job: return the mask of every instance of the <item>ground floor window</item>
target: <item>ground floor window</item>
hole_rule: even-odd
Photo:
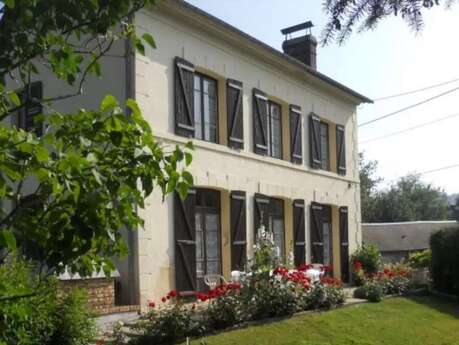
[[[197,287],[198,291],[205,291],[207,287],[204,282],[204,277],[207,275],[221,274],[221,243],[220,210],[220,194],[218,191],[202,189],[198,189],[196,193],[195,219],[196,241],[196,269]]]
[[[312,203],[311,208],[311,221],[310,232],[311,254],[311,261],[315,263],[333,266],[333,240],[332,217],[331,207],[329,206],[316,203]]]
[[[275,244],[278,249],[278,256],[281,258],[285,258],[285,238],[284,215],[284,211],[283,213],[284,205],[283,200],[271,198],[269,206],[268,227],[273,234]]]

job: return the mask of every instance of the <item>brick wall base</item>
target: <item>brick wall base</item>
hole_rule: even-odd
[[[115,295],[114,278],[92,278],[90,279],[84,279],[62,280],[60,281],[60,285],[63,292],[67,293],[74,289],[81,289],[87,292],[88,303],[96,314],[101,315],[114,313],[131,312],[140,310],[139,306],[115,306]]]

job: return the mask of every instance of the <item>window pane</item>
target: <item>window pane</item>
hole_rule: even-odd
[[[278,249],[278,253],[280,258],[284,258],[284,224],[283,219],[279,218],[273,218],[272,221],[272,225],[274,241],[275,244]]]
[[[325,122],[320,124],[321,132],[320,130],[321,146],[321,168],[325,170],[329,170],[330,168],[329,155],[329,139],[328,126]]]
[[[332,265],[331,254],[331,228],[331,224],[329,223],[324,223],[323,226],[323,240],[324,260],[324,264],[327,265]]]
[[[215,142],[217,141],[217,85],[215,81],[210,79],[204,79],[203,82],[203,111],[204,131],[204,135],[203,139],[208,141]]]
[[[268,124],[269,129],[268,132],[268,154],[273,157],[278,158],[282,158],[282,138],[281,127],[282,129],[281,122],[281,106],[275,103],[269,103]]]
[[[195,75],[194,78],[194,113],[195,129],[195,133],[194,137],[200,139],[202,139],[202,119],[201,108],[202,110],[201,101],[201,90],[200,92],[201,86],[200,88],[201,79],[199,75]]]

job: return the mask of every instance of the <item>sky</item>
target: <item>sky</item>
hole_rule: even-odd
[[[459,23],[459,5],[447,10],[440,6],[425,12],[425,26],[421,33],[414,33],[400,17],[387,18],[375,30],[354,34],[341,46],[334,43],[324,47],[318,47],[317,58],[318,70],[332,78],[373,99],[414,90],[459,78]],[[364,152],[366,158],[378,161],[378,175],[384,178],[384,186],[394,182],[399,178],[410,173],[419,173],[459,164],[459,116],[424,127],[380,140],[364,143],[364,141],[436,120],[459,112],[459,90],[450,94],[375,123],[359,127],[359,150]],[[310,20],[314,23],[313,34],[318,38],[328,19],[322,9],[322,0],[266,0],[262,1],[244,0],[187,0],[188,2],[221,19],[275,48],[280,50],[284,38],[279,29]],[[459,80],[453,83],[414,94],[359,106],[357,113],[359,124],[419,102],[459,86]],[[459,193],[459,167],[421,175],[422,180],[442,188],[449,194]]]

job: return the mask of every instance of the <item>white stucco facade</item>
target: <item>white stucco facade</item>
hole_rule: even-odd
[[[210,74],[220,81],[229,78],[243,82],[243,103],[244,149],[236,150],[226,147],[224,137],[219,144],[194,140],[195,149],[190,170],[194,177],[196,186],[220,190],[223,196],[233,190],[244,190],[247,194],[247,253],[250,257],[253,243],[254,205],[252,198],[256,192],[285,200],[286,248],[291,249],[291,230],[289,226],[289,204],[295,199],[303,199],[306,206],[314,202],[333,206],[333,239],[338,251],[337,207],[347,206],[349,210],[349,252],[353,251],[361,242],[359,182],[356,119],[356,107],[361,101],[326,83],[316,80],[281,58],[269,55],[266,51],[209,19],[182,6],[170,2],[152,11],[144,10],[136,16],[135,21],[138,33],[149,32],[155,36],[157,50],[147,50],[146,56],[137,55],[135,61],[135,95],[145,117],[153,127],[155,136],[166,144],[185,144],[189,139],[174,135],[174,58],[178,56],[192,62],[196,69]],[[155,195],[148,199],[146,210],[140,210],[145,222],[145,228],[139,232],[139,277],[141,302],[160,296],[175,287],[173,207],[173,198],[168,196],[163,204],[160,195]],[[258,155],[253,152],[252,88],[261,89],[271,97],[282,102],[299,105],[302,109],[302,134],[303,164],[299,165],[287,161]],[[335,172],[311,169],[309,165],[309,144],[307,115],[312,111],[326,121],[345,126],[347,175],[341,176]],[[228,252],[229,232],[223,220],[221,227],[222,237],[223,274],[229,276]],[[306,241],[306,258],[310,258],[308,242],[309,232],[309,208],[306,207],[305,229]],[[339,255],[335,255],[333,265],[339,277]]]

